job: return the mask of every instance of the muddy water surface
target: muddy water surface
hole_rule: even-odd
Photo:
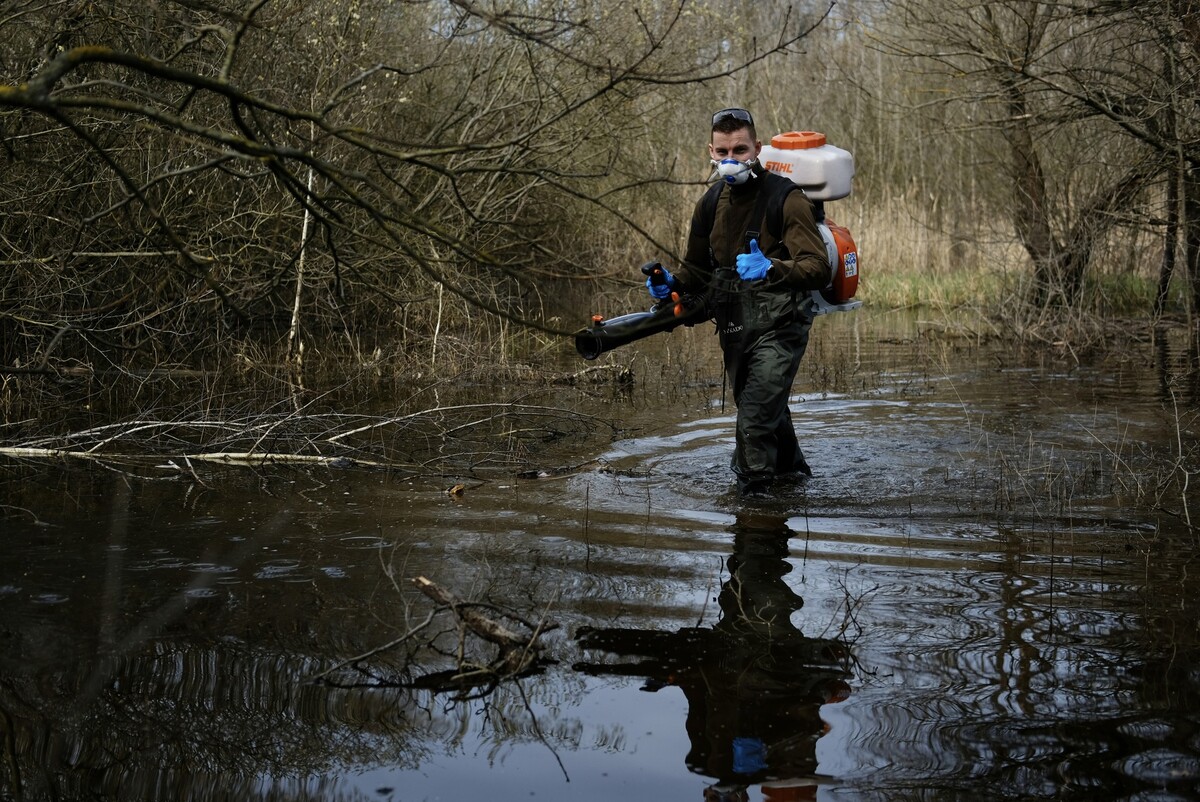
[[[1196,669],[1196,542],[1187,525],[1186,491],[1163,481],[1174,459],[1189,450],[1191,398],[1172,372],[1183,359],[1152,347],[1084,364],[923,334],[918,321],[865,314],[819,321],[792,403],[799,436],[817,476],[747,503],[730,492],[732,427],[706,331],[679,332],[610,355],[635,371],[632,387],[580,382],[521,399],[570,409],[595,425],[524,449],[524,469],[468,468],[452,456],[499,445],[447,441],[423,477],[357,468],[199,468],[195,477],[123,466],[6,461],[0,468],[4,558],[0,568],[0,799],[743,800],[838,799],[1177,799],[1200,797],[1200,676]],[[422,574],[514,629],[545,620],[543,660],[522,678],[464,688],[448,680],[459,655],[488,658],[493,647],[466,636],[408,582]]]

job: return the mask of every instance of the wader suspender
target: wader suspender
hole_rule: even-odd
[[[764,217],[768,200],[768,196],[772,194],[772,189],[764,180],[764,185],[760,187],[754,210],[750,220],[751,225],[762,226],[765,222]],[[746,230],[743,245],[744,251],[748,253],[750,249],[750,241],[759,239],[761,229],[755,228]]]

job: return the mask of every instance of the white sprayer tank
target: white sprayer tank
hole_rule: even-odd
[[[825,134],[809,131],[793,131],[773,136],[769,145],[763,147],[758,160],[770,171],[785,176],[803,188],[807,196],[813,200],[827,201],[843,198],[850,194],[854,167],[853,158],[850,152],[827,143]]]

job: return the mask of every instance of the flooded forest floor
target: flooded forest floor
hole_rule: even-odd
[[[932,327],[911,314],[862,312],[819,319],[791,401],[798,435],[815,475],[756,501],[736,497],[728,468],[734,411],[723,389],[714,337],[702,326],[652,338],[585,364],[563,342],[535,368],[504,362],[490,376],[386,377],[375,366],[298,391],[277,377],[146,377],[120,398],[84,385],[53,390],[70,416],[12,415],[0,430],[0,508],[7,556],[0,568],[0,798],[157,799],[741,799],[1200,798],[1200,694],[1191,475],[1197,469],[1195,354],[1170,331],[1095,357],[1020,349],[998,338]]]

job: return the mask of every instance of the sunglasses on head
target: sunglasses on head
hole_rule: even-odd
[[[754,122],[750,112],[742,108],[729,108],[718,111],[714,114],[712,120],[712,125],[715,126],[722,120],[729,117],[745,122],[753,126]]]

